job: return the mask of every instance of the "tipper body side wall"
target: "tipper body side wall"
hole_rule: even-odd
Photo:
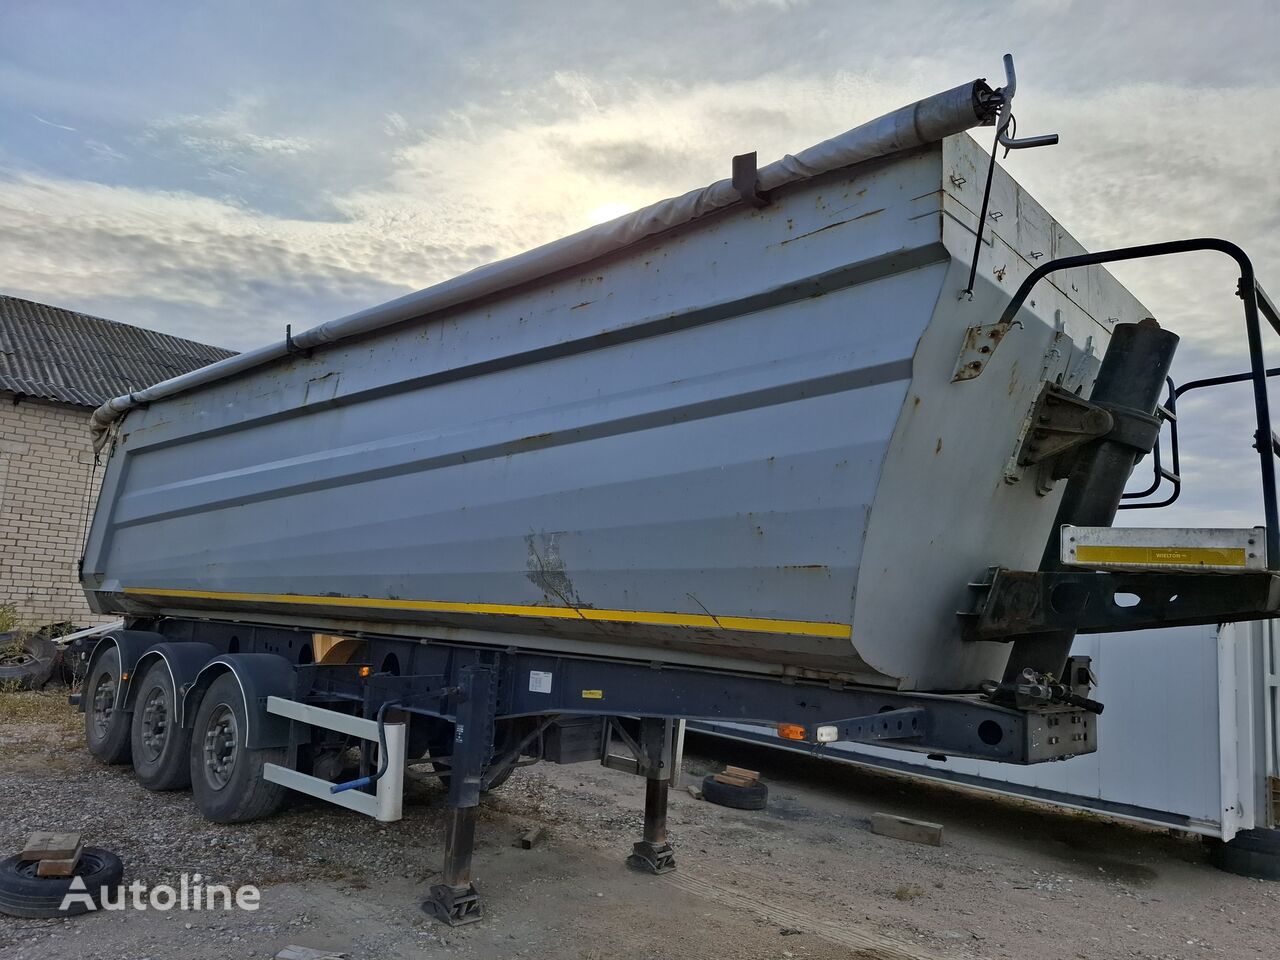
[[[785,188],[762,209],[734,208],[591,265],[467,307],[324,347],[129,412],[118,431],[86,551],[84,582],[98,610],[140,615],[191,614],[493,643],[929,689],[963,689],[1000,673],[1003,645],[961,643],[954,617],[965,582],[993,563],[1023,569],[1039,555],[1057,503],[1005,469],[1041,380],[1070,372],[1087,396],[1093,369],[1083,345],[1103,353],[1111,319],[1136,320],[1145,312],[1099,268],[1042,291],[979,380],[952,384],[951,371],[969,325],[992,321],[1042,245],[1045,256],[1080,248],[1000,171],[992,208],[1005,211],[985,240],[973,301],[959,298],[972,248],[981,148],[964,136]]]

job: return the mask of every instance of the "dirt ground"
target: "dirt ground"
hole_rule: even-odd
[[[288,943],[344,951],[354,960],[431,957],[599,960],[722,958],[906,960],[910,958],[1280,958],[1280,885],[1228,875],[1207,866],[1201,842],[1104,820],[912,781],[902,777],[703,738],[690,738],[685,783],[727,762],[762,770],[772,792],[766,812],[726,810],[673,791],[670,818],[679,869],[659,878],[633,873],[621,863],[641,827],[643,781],[592,764],[520,770],[481,806],[475,870],[489,913],[483,922],[454,930],[437,925],[419,910],[419,900],[441,864],[442,788],[428,779],[409,784],[403,821],[385,826],[333,807],[300,800],[269,822],[220,827],[200,820],[187,793],[150,794],[134,783],[127,768],[97,765],[81,747],[80,718],[55,694],[0,694],[0,852],[16,851],[32,830],[81,830],[88,843],[117,851],[126,863],[126,882],[176,883],[179,872],[200,872],[207,882],[259,885],[262,905],[256,912],[105,912],[62,920],[30,921],[0,916],[0,955],[8,960],[269,957]],[[875,810],[943,822],[946,844],[935,849],[872,835],[867,818]],[[548,839],[531,851],[512,844],[537,824],[547,827]]]

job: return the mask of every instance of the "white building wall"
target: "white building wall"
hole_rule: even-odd
[[[96,497],[102,470],[94,470],[88,423],[90,410],[68,404],[43,401],[0,393],[0,604],[13,603],[22,622],[36,625],[64,620],[88,625],[108,619],[91,614],[76,575],[87,515]]]

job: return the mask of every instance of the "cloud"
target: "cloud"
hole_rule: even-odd
[[[408,132],[409,126],[408,122],[402,114],[393,111],[385,115],[385,122],[383,128],[384,133],[390,137],[396,137],[401,136]]]
[[[41,124],[57,129],[69,132],[76,132],[76,128],[52,121],[46,119],[36,114],[31,114],[31,117]]]
[[[429,226],[441,236],[482,238],[503,257],[589,226],[601,208],[630,210],[729,175],[732,155],[756,148],[765,162],[849,127],[849,103],[865,104],[854,120],[870,119],[876,104],[895,103],[902,96],[891,87],[849,74],[811,79],[766,77],[736,83],[696,85],[592,80],[578,74],[559,73],[544,84],[507,97],[497,104],[476,105],[444,117],[418,141],[397,150],[390,174],[382,184],[332,198],[335,209],[353,222],[377,222],[390,232],[413,234]]]
[[[785,10],[802,6],[808,3],[808,0],[718,0],[719,6],[732,10],[745,10],[753,8],[769,7],[781,10]]]
[[[81,309],[240,349],[278,338],[286,321],[300,327],[407,292],[410,277],[426,273],[447,277],[489,257],[490,249],[388,236],[373,223],[323,222],[271,217],[224,202],[180,192],[159,192],[27,176],[0,181],[0,257],[10,264],[5,291]]]
[[[317,147],[316,141],[305,137],[272,135],[256,132],[256,119],[263,101],[257,96],[241,95],[221,110],[206,115],[188,114],[153,121],[142,136],[145,141],[162,146],[173,146],[190,152],[203,160],[218,163],[251,157],[291,157],[310,152]]]

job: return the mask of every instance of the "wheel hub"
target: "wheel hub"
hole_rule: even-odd
[[[168,699],[164,690],[158,687],[152,689],[148,694],[142,710],[141,737],[145,753],[148,759],[154,761],[159,758],[165,746],[170,726],[170,714],[168,706]]]
[[[105,737],[114,711],[115,690],[112,676],[108,673],[103,673],[98,679],[93,691],[92,704],[92,716],[96,736]]]
[[[238,731],[234,714],[227,705],[221,704],[211,713],[204,737],[203,753],[205,778],[216,789],[221,789],[227,785],[233,774],[238,753]]]

